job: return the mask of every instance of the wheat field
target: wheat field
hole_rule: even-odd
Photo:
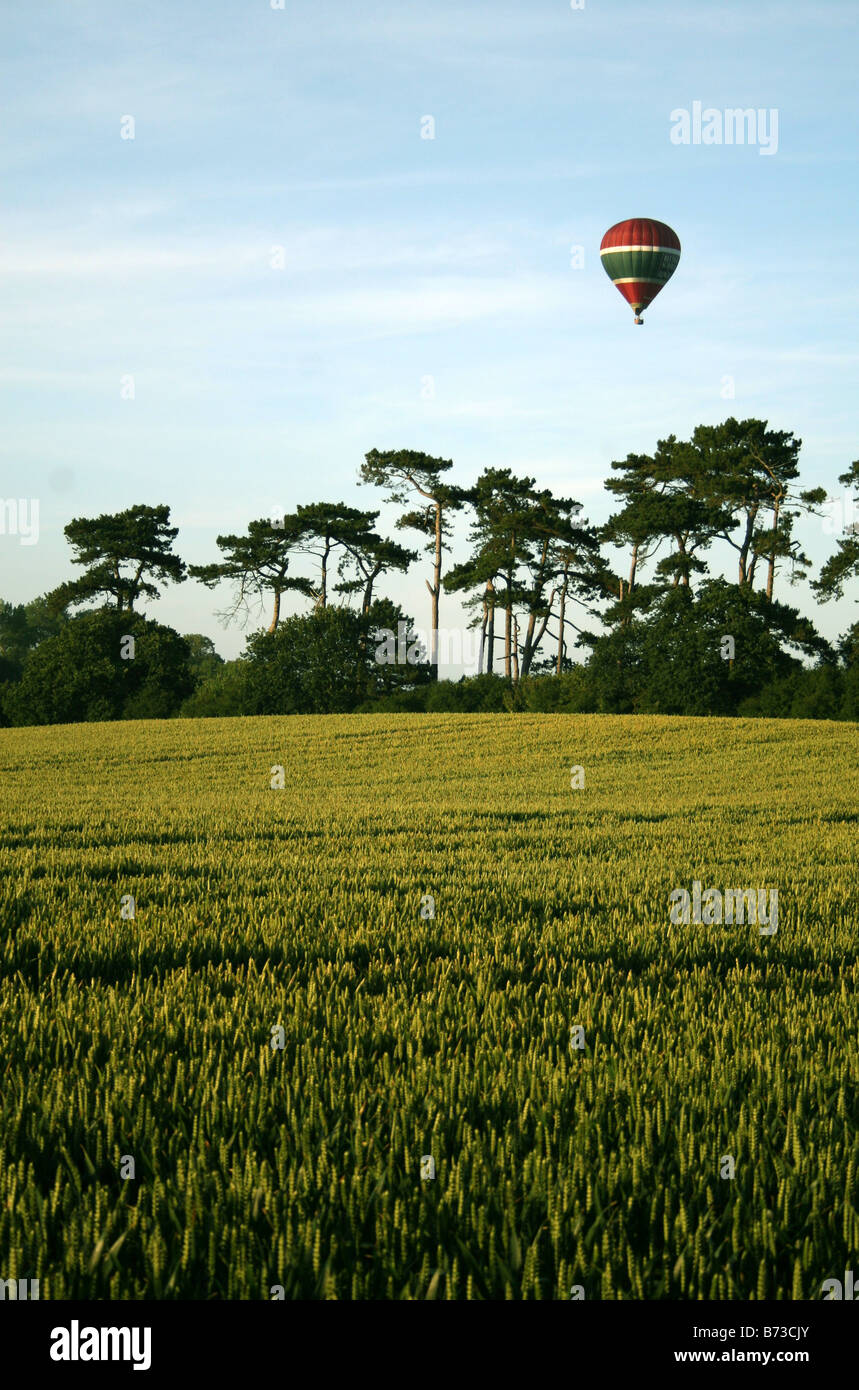
[[[42,1299],[811,1299],[859,1253],[859,1065],[857,1061],[859,732],[845,723],[640,717],[443,714],[184,720],[0,730],[3,813],[0,847],[0,1144],[0,1278],[39,1278]],[[671,924],[668,895],[697,881],[705,887],[778,890],[778,931],[765,936],[755,924]]]

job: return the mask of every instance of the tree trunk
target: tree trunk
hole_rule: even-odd
[[[522,659],[523,672],[527,674],[531,661],[532,653],[537,644],[534,641],[534,631],[536,623],[536,615],[534,611],[530,611],[523,644]]]
[[[635,583],[638,559],[639,551],[639,544],[635,542],[632,552],[629,576],[627,587],[627,592],[631,593],[634,587]]]
[[[327,563],[330,550],[330,542],[326,535],[322,559],[321,576],[321,586],[319,606],[324,609],[327,604]]]
[[[378,576],[381,570],[381,566],[376,565],[367,575],[362,604],[362,611],[365,616],[369,613],[370,608],[372,604],[372,597],[375,580]]]
[[[519,634],[518,619],[514,618],[513,623],[513,634],[512,655],[513,677],[514,681],[518,683],[520,679],[519,656],[519,649],[518,638]]]
[[[777,539],[781,500],[779,496],[775,500],[773,510],[773,547],[769,559],[766,592],[766,599],[771,603],[773,594]]]
[[[677,544],[679,557],[683,562],[683,568],[677,575],[675,582],[675,586],[678,584],[683,587],[689,587],[688,555],[686,550],[685,537],[675,536],[674,538]]]
[[[748,557],[754,530],[754,525],[757,512],[757,506],[747,514],[745,534],[740,550],[739,559],[739,588],[751,584],[751,575],[748,565]]]
[[[431,660],[433,671],[433,679],[438,680],[438,634],[439,604],[442,564],[442,507],[440,502],[435,503],[435,551],[433,584],[430,590],[432,603]]]
[[[505,675],[509,680],[511,677],[512,639],[513,616],[511,590],[511,577],[508,573],[507,580],[507,592],[505,600]]]
[[[544,541],[540,562],[540,566],[535,581],[535,597],[530,608],[523,650],[523,673],[527,674],[531,664],[533,653],[539,645],[539,637],[535,643],[534,636],[536,625],[536,616],[535,605],[542,593],[548,552],[549,542],[547,537]]]
[[[543,618],[539,629],[534,636],[527,636],[523,651],[522,675],[527,676],[530,672],[534,657],[539,650],[548,625],[557,591],[554,587],[549,597],[547,612]]]
[[[268,628],[268,633],[271,634],[275,632],[277,628],[280,614],[281,592],[279,588],[274,588],[274,598],[273,613],[271,622]]]
[[[480,642],[478,661],[478,675],[483,674],[483,668],[489,608],[486,596],[483,603]],[[487,584],[487,592],[489,587]]]
[[[487,674],[494,674],[494,647],[495,637],[494,633],[495,623],[495,603],[494,586],[490,580],[488,587],[490,596],[489,599],[489,616],[487,632]]]
[[[565,626],[565,605],[568,579],[566,570],[564,572],[563,583],[560,596],[559,623],[558,648],[556,667],[556,675],[560,675],[562,671],[563,661],[565,650],[564,636]]]

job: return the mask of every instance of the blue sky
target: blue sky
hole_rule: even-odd
[[[356,480],[366,450],[409,447],[454,459],[462,484],[490,465],[508,466],[581,501],[595,522],[611,510],[602,485],[611,461],[730,415],[761,417],[802,437],[802,483],[833,490],[857,449],[857,27],[855,3],[645,3],[622,0],[499,2],[295,0],[213,0],[31,4],[5,10],[0,25],[0,278],[0,496],[40,499],[40,543],[0,535],[0,596],[22,602],[74,573],[62,529],[71,517],[167,501],[180,528],[177,550],[190,563],[217,559],[216,534],[243,530],[251,518],[320,499],[376,507],[381,496]],[[610,224],[629,216],[655,216],[675,228],[684,247],[679,270],[638,326],[599,265],[599,241]],[[778,147],[672,144],[672,110],[705,107],[778,110]],[[241,651],[246,634],[214,617],[229,595],[185,582],[146,610],[181,630],[206,632],[225,656]],[[822,608],[782,578],[776,595],[812,613],[829,637],[855,621],[855,595]],[[427,626],[424,564],[387,592]],[[797,531],[817,565],[835,546],[819,519]],[[461,610],[447,599],[441,621],[453,627]],[[121,118],[132,115],[135,139],[121,139]],[[421,139],[423,117],[434,117],[435,139]],[[133,375],[135,399],[121,399],[125,374]],[[571,246],[584,247],[584,267],[571,267]],[[272,267],[272,247],[283,247],[284,269]]]

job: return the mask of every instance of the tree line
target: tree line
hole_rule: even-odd
[[[810,563],[794,535],[797,520],[830,505],[825,488],[802,489],[799,479],[800,440],[761,421],[729,419],[715,426],[698,426],[689,440],[661,439],[654,452],[613,461],[605,485],[617,506],[604,524],[591,525],[580,504],[506,468],[486,468],[470,488],[452,481],[453,461],[410,450],[367,452],[358,477],[399,508],[395,529],[419,537],[430,560],[428,659],[384,664],[379,659],[378,634],[399,628],[415,642],[414,620],[379,592],[419,561],[419,552],[378,531],[379,512],[326,501],[297,506],[293,513],[252,520],[244,533],[217,536],[218,559],[189,566],[176,554],[169,506],[135,506],[122,513],[72,520],[64,529],[81,574],[25,606],[0,602],[0,716],[6,724],[193,713],[268,713],[357,709],[526,708],[714,714],[759,713],[856,718],[856,624],[833,645],[820,636],[811,620],[776,596],[777,582],[809,578]],[[223,622],[265,611],[267,622],[237,662],[223,663],[206,637],[180,635],[141,616],[136,605],[187,579],[231,591]],[[479,640],[476,678],[438,682],[440,614],[445,596],[459,595]],[[859,533],[849,525],[810,586],[820,603],[843,596],[846,583],[859,574]],[[456,563],[448,563],[456,517],[468,516],[467,553]],[[709,571],[713,552],[735,558],[733,579]],[[859,460],[838,479],[859,498]],[[306,602],[304,614],[284,614],[284,599]],[[122,638],[132,638],[133,657],[118,655]]]

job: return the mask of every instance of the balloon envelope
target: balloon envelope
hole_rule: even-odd
[[[672,276],[680,258],[681,246],[676,233],[664,223],[652,219],[634,218],[617,223],[606,232],[601,242],[600,253],[603,266],[612,281],[634,311],[636,323],[641,323],[640,311],[648,305]]]

